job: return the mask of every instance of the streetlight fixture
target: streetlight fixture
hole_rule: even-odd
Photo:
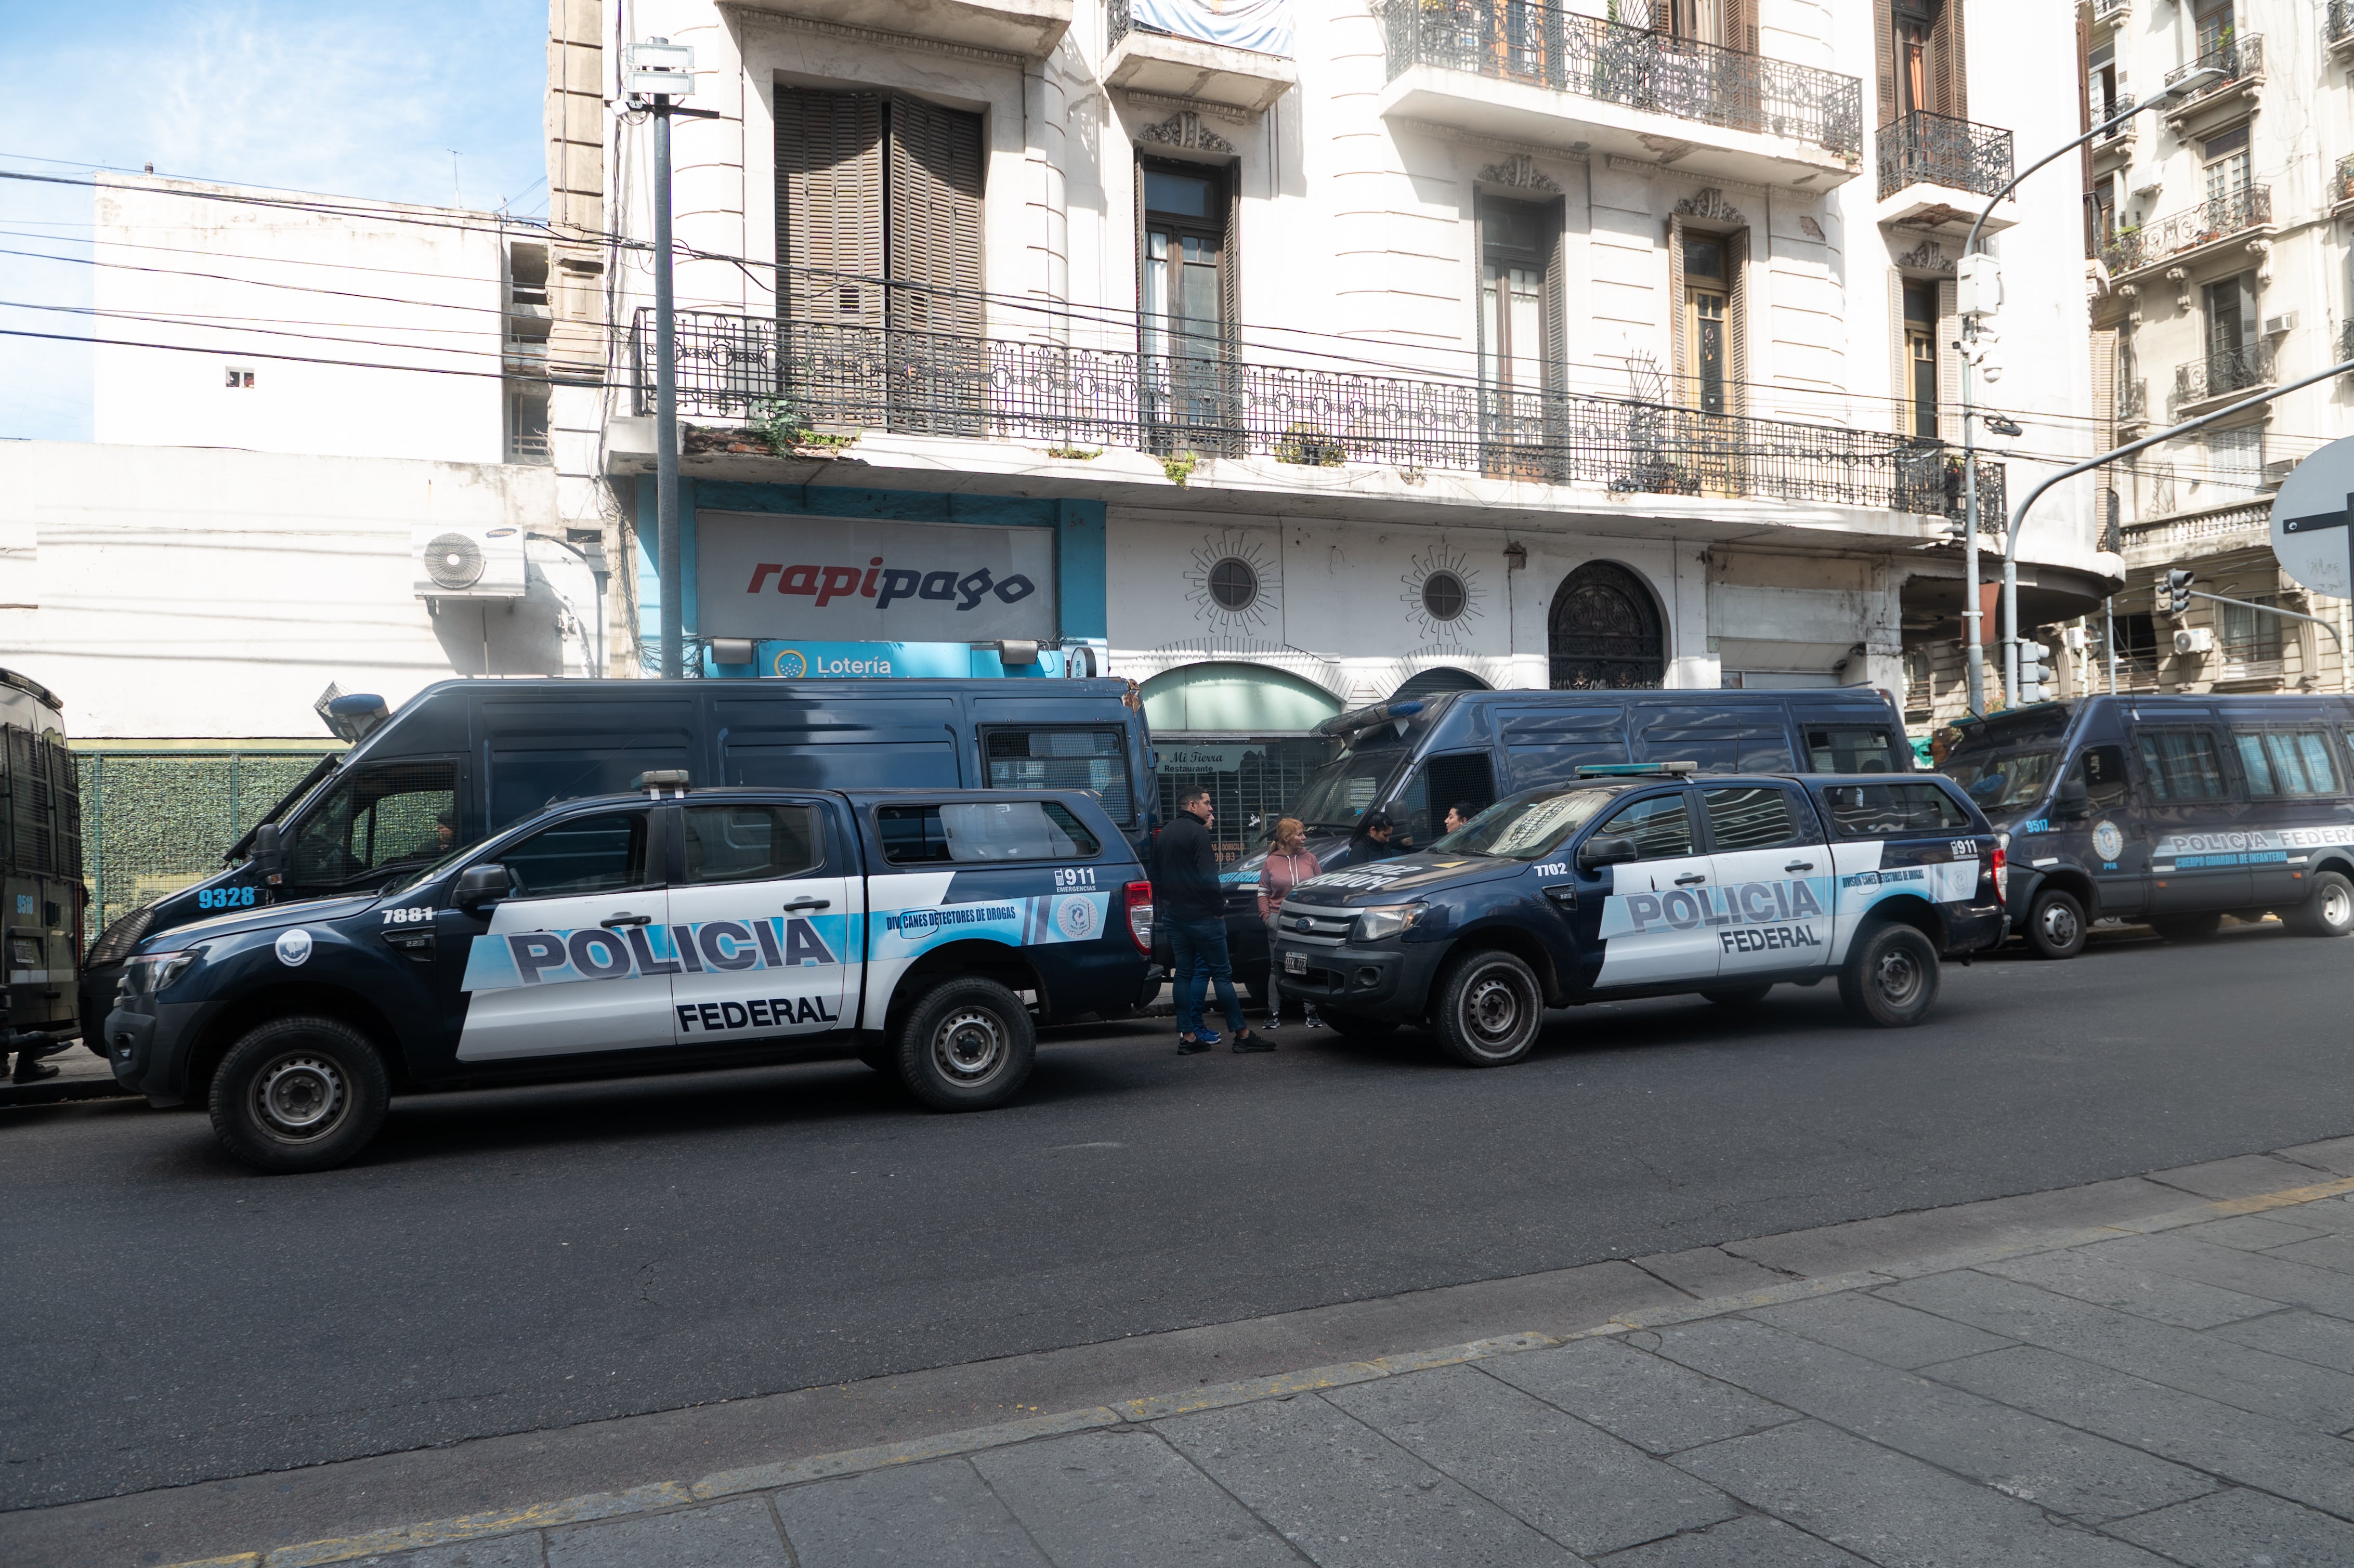
[[[1982,228],[1996,209],[2027,177],[2148,109],[2186,101],[2227,79],[2223,69],[2211,64],[2196,66],[2145,102],[2128,107],[2022,170],[1991,197],[1970,228],[1957,269],[1958,301],[1967,346],[1975,346],[1983,317],[2000,306],[2000,274],[1992,256],[1980,257]],[[1966,630],[1966,673],[1968,705],[1973,715],[1985,713],[1982,621],[1978,595],[1979,525],[1972,355],[1967,347],[1960,366],[1966,505],[1964,620]],[[2006,694],[2018,693],[2016,520],[2003,541],[2004,571],[2000,614]],[[2000,434],[2016,434],[1990,423],[1988,428]]]

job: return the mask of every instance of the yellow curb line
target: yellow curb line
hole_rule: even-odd
[[[691,1482],[661,1482],[507,1510],[495,1510],[252,1552],[184,1562],[168,1568],[310,1568],[370,1555],[669,1509],[684,1504],[994,1447],[1045,1436],[1137,1423],[1350,1384],[1859,1289],[2004,1257],[2062,1250],[2105,1239],[2173,1228],[2354,1193],[2354,1176],[2243,1198],[2220,1200],[2120,1224],[2075,1227],[2030,1241],[1961,1249],[1905,1264],[1901,1271],[1864,1270],[1616,1316],[1597,1327],[1558,1336],[1529,1332],[1289,1372],[819,1456],[780,1464],[716,1472]]]

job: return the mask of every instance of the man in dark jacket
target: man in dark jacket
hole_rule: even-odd
[[[1181,1054],[1213,1049],[1221,1037],[1202,1028],[1205,982],[1214,981],[1233,1037],[1233,1050],[1239,1052],[1274,1049],[1249,1032],[1234,989],[1225,927],[1225,894],[1208,830],[1214,813],[1207,789],[1193,788],[1181,792],[1176,817],[1155,840],[1152,874],[1156,918],[1166,926],[1174,961],[1173,987]]]

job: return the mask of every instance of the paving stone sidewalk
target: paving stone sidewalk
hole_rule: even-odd
[[[2177,1563],[2200,1568],[2343,1568],[2354,1553],[2354,1138],[2166,1174],[2186,1202],[2169,1213],[1832,1274],[1802,1265],[1788,1246],[1736,1244],[1638,1262],[1698,1300],[1635,1313],[1572,1337],[1527,1334],[1041,1417],[1013,1425],[213,1562],[292,1568],[333,1562],[403,1568],[840,1568],[854,1565],[1172,1565],[1600,1564],[1614,1568],[2031,1568]]]

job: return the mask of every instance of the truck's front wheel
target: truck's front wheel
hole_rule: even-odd
[[[982,1110],[1001,1107],[1017,1094],[1030,1074],[1034,1055],[1035,1033],[1028,1010],[1012,991],[993,980],[970,976],[945,980],[923,994],[907,1012],[896,1042],[896,1075],[912,1095],[930,1108],[946,1111]]]
[[[1506,1065],[1522,1059],[1532,1047],[1543,1021],[1543,992],[1528,964],[1509,952],[1493,950],[1472,953],[1454,961],[1441,980],[1433,1012],[1437,1033],[1447,1051],[1466,1065],[1483,1067]]]
[[[373,1139],[384,1120],[389,1097],[389,1075],[382,1057],[360,1031],[339,1020],[315,1015],[272,1019],[249,1031],[230,1048],[212,1078],[208,1105],[217,1139],[236,1160],[267,1173],[322,1171],[349,1160]]]

